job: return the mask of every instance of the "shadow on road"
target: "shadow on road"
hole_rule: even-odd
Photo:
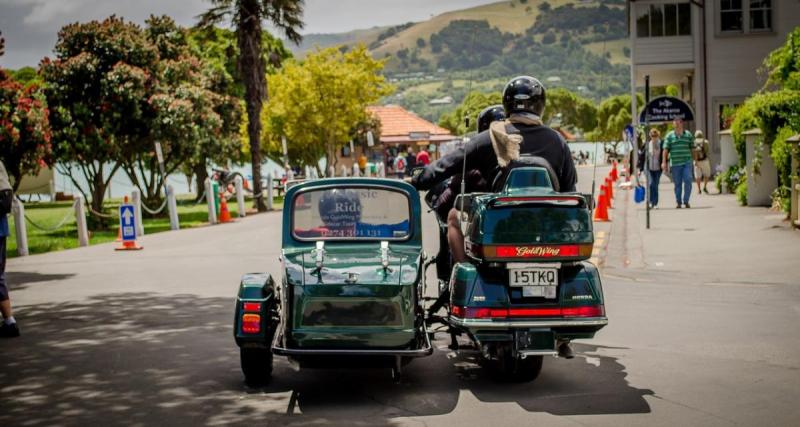
[[[16,271],[10,272],[5,272],[7,282],[11,291],[26,289],[30,284],[35,283],[51,281],[57,281],[67,279],[76,275],[74,273],[58,274],[50,274],[34,272],[24,272]]]
[[[90,424],[102,420],[102,424],[219,425],[272,421],[293,424],[391,425],[394,417],[442,415],[456,411],[462,389],[471,392],[481,403],[514,402],[527,411],[543,411],[559,415],[641,413],[651,411],[644,397],[654,392],[629,386],[624,367],[616,358],[595,354],[604,349],[592,346],[578,346],[576,350],[591,354],[570,361],[547,359],[539,380],[528,384],[497,383],[467,357],[456,357],[443,349],[408,366],[402,383],[393,385],[388,370],[293,370],[285,359],[277,357],[273,382],[261,389],[248,389],[243,383],[231,330],[232,298],[200,298],[190,295],[168,296],[126,293],[100,296],[80,302],[19,307],[17,314],[24,337],[4,342],[0,372],[0,425]],[[445,341],[436,341],[443,348]]]

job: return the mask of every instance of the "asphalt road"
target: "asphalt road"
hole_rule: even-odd
[[[664,228],[657,249],[642,251],[641,212],[619,195],[612,223],[599,224],[598,261],[602,266],[609,324],[595,339],[574,345],[579,354],[574,360],[546,359],[541,377],[529,384],[497,384],[469,358],[450,353],[444,334],[436,342],[437,352],[408,366],[401,384],[392,383],[388,370],[294,370],[284,358],[277,358],[272,383],[254,390],[243,383],[232,333],[233,304],[240,274],[264,270],[279,275],[280,213],[252,216],[232,224],[144,236],[142,252],[115,253],[111,244],[10,260],[8,278],[23,337],[0,342],[0,425],[220,425],[224,424],[355,425],[699,425],[800,425],[800,332],[800,282],[794,254],[786,254],[785,270],[764,272],[747,256],[768,240],[800,248],[799,234],[779,229],[745,236],[740,255],[703,250],[686,259],[691,241]],[[426,251],[435,254],[437,246],[432,217],[425,215]],[[581,168],[580,187],[588,189],[592,169]],[[726,262],[734,266],[735,278],[719,275]],[[669,224],[670,212],[664,210],[662,224]]]

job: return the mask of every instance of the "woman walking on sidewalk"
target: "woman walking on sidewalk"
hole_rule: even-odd
[[[651,208],[657,208],[659,201],[659,183],[662,172],[661,166],[662,162],[662,141],[660,137],[660,132],[656,129],[651,129],[650,134],[650,138],[647,143],[645,152],[646,160],[642,164],[646,164],[646,170],[648,173],[649,201]]]

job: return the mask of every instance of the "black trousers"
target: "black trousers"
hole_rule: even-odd
[[[6,250],[7,236],[2,236],[0,239],[0,301],[4,301],[9,299],[8,289],[6,283],[5,277],[6,255]]]

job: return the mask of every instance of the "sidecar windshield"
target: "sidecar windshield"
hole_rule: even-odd
[[[335,188],[312,189],[297,193],[292,202],[292,228],[294,237],[300,240],[404,240],[410,237],[410,203],[408,195],[401,191],[384,188],[362,187],[339,187]]]

